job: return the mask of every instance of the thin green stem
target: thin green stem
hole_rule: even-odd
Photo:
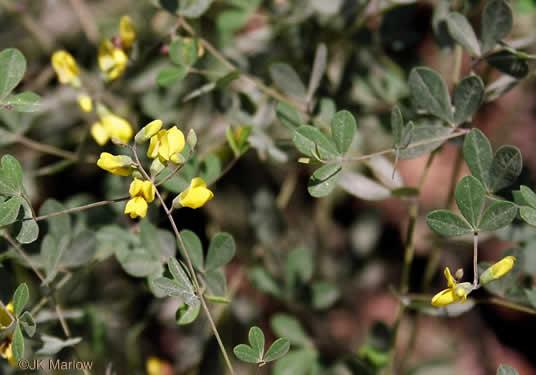
[[[473,285],[473,289],[477,289],[478,287],[478,263],[477,265],[478,259],[478,232],[475,232],[473,236],[473,268],[474,276]]]
[[[44,282],[45,278],[37,268],[31,259],[17,242],[12,238],[10,234],[6,232],[3,233],[3,236],[23,258],[32,269],[41,282]]]
[[[221,351],[227,366],[231,374],[234,375],[234,370],[231,362],[224,345],[203,295],[195,270],[192,263],[186,246],[173,218],[171,209],[169,209],[157,188],[155,188],[155,192],[166,214],[182,250],[183,255],[186,260],[187,266],[192,277],[194,287],[203,307],[214,335],[215,336]],[[136,145],[134,144],[132,151],[136,161],[138,168],[146,179],[154,183],[143,167],[136,152]]]
[[[26,146],[39,152],[56,156],[76,162],[81,161],[92,164],[93,164],[98,160],[93,156],[89,156],[84,159],[80,159],[80,158],[76,153],[65,151],[50,145],[40,143],[30,139],[22,135],[15,135],[14,141],[22,144]]]
[[[110,204],[124,201],[130,199],[130,195],[126,197],[124,197],[111,200],[106,200],[93,203],[60,211],[53,213],[36,217],[34,221],[40,221],[52,218],[58,216],[66,214],[70,214],[76,212],[82,211],[88,209],[103,206]]]

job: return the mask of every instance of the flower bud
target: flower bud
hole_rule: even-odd
[[[159,158],[155,158],[157,159],[154,159],[150,167],[150,175],[154,177],[155,176],[159,174],[162,170],[166,168],[166,165],[161,162]]]
[[[90,96],[86,94],[81,94],[83,95],[79,95],[77,100],[80,107],[84,112],[91,112],[93,108],[93,105],[92,100]]]
[[[512,256],[507,256],[484,271],[480,277],[480,284],[486,284],[489,282],[500,278],[507,274],[513,268],[516,258]]]
[[[196,133],[194,129],[190,129],[188,134],[187,137],[187,143],[192,150],[194,149],[197,143],[197,137]]]
[[[149,140],[151,137],[158,133],[160,129],[161,129],[163,124],[161,120],[154,120],[149,123],[145,126],[139,131],[138,132],[135,137],[135,142],[138,144],[142,144]]]
[[[96,164],[101,168],[113,174],[124,176],[128,176],[132,174],[132,168],[133,160],[129,156],[123,155],[113,155],[104,151],[100,156]]]

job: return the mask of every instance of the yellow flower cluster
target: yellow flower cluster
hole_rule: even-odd
[[[152,202],[155,197],[155,192],[156,190],[154,184],[150,181],[142,181],[136,178],[135,178],[133,182],[131,183],[129,191],[131,198],[127,203],[125,207],[124,213],[130,215],[132,219],[139,217],[144,218],[146,215],[148,207],[148,203]]]
[[[12,345],[13,332],[4,338],[4,340],[0,344],[0,357],[7,360],[12,366],[17,367],[17,362],[14,357]],[[2,329],[6,328],[10,326],[12,322],[12,318],[8,315],[4,309],[0,308],[0,328]],[[12,301],[6,307],[12,317],[14,314],[14,310]]]
[[[132,127],[128,121],[110,112],[103,106],[99,106],[100,111],[98,111],[100,120],[92,125],[91,130],[91,134],[97,143],[102,146],[106,144],[111,139],[117,139],[123,143],[127,143],[133,138],[133,131]]]
[[[129,16],[123,16],[120,21],[119,32],[119,41],[115,43],[112,39],[105,39],[100,42],[98,53],[98,61],[100,69],[105,75],[107,80],[113,80],[122,75],[126,68],[128,61],[128,56],[126,52],[130,49],[136,38],[136,32]]]

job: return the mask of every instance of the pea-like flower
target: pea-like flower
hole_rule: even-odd
[[[154,185],[151,181],[143,181],[139,179],[135,178],[130,187],[129,192],[132,198],[126,204],[124,213],[130,215],[132,219],[139,217],[144,218],[146,215],[148,207],[148,203],[154,201],[156,189]]]
[[[12,366],[17,367],[17,362],[14,357],[12,347],[12,340],[13,334],[11,333],[5,337],[3,341],[0,342],[0,357],[7,359]],[[9,312],[9,314],[2,308],[0,308],[0,330],[5,329],[10,326],[13,320],[9,315],[14,316],[14,310],[12,301],[5,307]]]
[[[12,316],[11,318],[9,314],[14,315],[14,309],[13,304],[11,301],[6,307],[6,308],[8,312],[6,312],[6,310],[2,308],[0,308],[0,331],[7,328],[11,325],[12,321]]]
[[[93,108],[93,103],[91,97],[86,94],[83,94],[78,96],[77,100],[80,107],[84,112],[91,112]]]
[[[97,143],[102,146],[106,144],[111,139],[117,139],[124,143],[128,143],[133,135],[133,131],[132,127],[128,121],[109,112],[106,112],[100,116],[100,121],[93,124],[91,128],[91,134]]]
[[[489,282],[500,278],[504,276],[509,272],[510,272],[516,262],[516,258],[513,256],[507,256],[487,269],[481,274],[480,279],[480,284],[485,284]]]
[[[152,121],[145,126],[139,131],[138,132],[135,137],[135,141],[137,144],[141,144],[145,142],[158,133],[162,127],[163,123],[162,121],[157,119]]]
[[[456,302],[461,300],[461,304],[465,302],[469,293],[473,290],[472,284],[468,282],[461,283],[457,283],[453,276],[452,276],[448,267],[443,271],[448,283],[448,288],[436,294],[432,299],[432,305],[439,307],[445,306]]]
[[[124,51],[120,48],[114,46],[111,40],[107,39],[100,42],[98,53],[98,61],[101,71],[105,73],[107,80],[113,80],[117,78],[122,75],[126,68],[128,60],[128,57]]]
[[[130,176],[132,173],[132,168],[133,160],[129,157],[125,155],[113,155],[106,152],[102,152],[96,164],[101,168],[113,174],[121,176]]]
[[[52,56],[52,65],[58,77],[58,80],[63,84],[70,84],[75,87],[80,87],[79,68],[75,60],[72,55],[68,52],[64,50],[60,50],[55,52]]]
[[[119,34],[121,42],[122,47],[126,49],[130,48],[136,39],[136,31],[129,16],[126,15],[121,17],[119,27]]]
[[[189,207],[195,209],[202,207],[207,201],[212,199],[214,195],[212,191],[208,189],[206,184],[204,180],[198,177],[191,180],[190,186],[176,197],[173,202],[173,206],[176,208],[183,207]]]
[[[138,196],[133,198],[128,201],[125,207],[124,213],[128,215],[133,219],[139,217],[143,218],[147,215],[148,203],[142,196]]]
[[[164,163],[171,160],[172,162],[177,164],[180,163],[181,159],[178,154],[183,151],[185,144],[185,137],[181,130],[180,130],[175,126],[167,130],[163,129],[151,137],[149,146],[147,156],[153,159],[157,157]]]

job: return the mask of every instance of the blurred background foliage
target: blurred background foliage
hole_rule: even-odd
[[[320,200],[310,196],[306,185],[315,168],[296,162],[301,155],[292,144],[294,121],[328,129],[334,113],[345,108],[356,118],[357,134],[349,152],[363,155],[391,148],[390,112],[396,102],[411,114],[407,81],[411,67],[428,65],[443,76],[449,88],[453,88],[454,42],[444,31],[441,14],[449,2],[400,0],[200,0],[194,1],[0,0],[0,48],[19,48],[27,59],[27,71],[17,91],[36,91],[43,99],[38,113],[0,112],[1,154],[13,154],[23,165],[25,190],[41,215],[62,209],[59,203],[42,204],[51,197],[68,208],[126,195],[127,181],[105,173],[94,164],[101,149],[88,134],[95,117],[78,109],[76,89],[58,84],[49,59],[56,49],[67,49],[77,60],[89,90],[115,113],[128,119],[137,130],[156,117],[185,131],[195,129],[199,140],[196,155],[165,187],[172,193],[182,192],[193,176],[202,175],[207,182],[214,181],[215,198],[201,210],[182,210],[174,216],[179,228],[196,232],[205,250],[216,233],[224,231],[233,234],[237,254],[225,268],[229,304],[214,304],[214,315],[228,349],[246,341],[249,326],[261,326],[269,344],[278,337],[288,337],[292,347],[287,357],[257,370],[236,361],[238,374],[376,374],[385,365],[392,350],[392,326],[397,318],[399,299],[392,289],[401,279],[408,205],[405,199],[364,200],[338,189]],[[164,211],[152,206],[147,217],[152,229],[123,215],[122,203],[71,214],[68,225],[74,240],[93,248],[88,265],[73,269],[57,294],[74,336],[84,338],[76,347],[77,357],[93,360],[99,374],[110,366],[118,374],[144,374],[148,357],[159,358],[162,374],[224,374],[224,366],[215,340],[202,313],[193,324],[177,326],[176,312],[181,302],[174,298],[154,298],[150,283],[117,252],[136,247],[137,233],[146,230],[162,239],[162,254],[175,253],[164,245],[173,241]],[[536,374],[533,345],[521,336],[536,330],[534,316],[492,304],[470,303],[462,314],[454,308],[438,318],[436,309],[415,307],[401,321],[396,343],[397,369],[409,374],[491,374],[502,363],[510,363],[523,375]],[[454,140],[443,145],[434,160],[420,194],[420,209],[415,232],[415,257],[410,277],[409,292],[430,295],[445,282],[436,268],[471,269],[471,245],[463,240],[437,243],[425,221],[427,211],[445,207],[454,170],[460,177],[469,173],[465,165],[456,168],[461,142]],[[510,142],[521,149],[525,164],[517,184],[534,186],[536,165],[535,88],[529,72],[517,80],[483,64],[476,67],[488,90],[492,83],[507,94],[481,108],[471,124],[485,131],[494,147]],[[98,41],[116,35],[119,19],[127,13],[139,34],[125,73],[120,79],[104,84],[97,63]],[[536,231],[517,222],[481,243],[481,260],[493,262],[506,248],[522,246],[525,250],[522,285],[534,286]],[[7,241],[1,242],[0,297],[6,304],[19,283],[27,282],[34,306],[49,291],[10,253]],[[396,179],[391,179],[392,161],[350,165],[362,175],[400,186],[417,186],[428,156],[400,161]],[[531,0],[511,1],[515,19],[509,42],[530,52],[534,45],[535,3]],[[224,58],[197,44],[198,57],[186,62],[174,55],[169,42],[192,36],[191,31],[210,42]],[[63,338],[55,313],[46,306],[35,316],[39,329]],[[485,1],[458,1],[456,5],[476,25]],[[239,143],[240,129],[249,131],[249,148],[229,145],[229,137]],[[474,61],[464,53],[461,69],[466,74]],[[54,155],[43,144],[67,151],[67,155]],[[25,246],[28,253],[38,254],[40,242]],[[40,223],[41,233],[52,232],[51,223]],[[60,357],[71,358],[73,349],[65,349]],[[108,152],[120,152],[118,146],[106,145]],[[67,267],[79,267],[74,260],[64,260]],[[478,291],[477,300],[489,296],[486,291]],[[363,195],[378,193],[375,186]]]

